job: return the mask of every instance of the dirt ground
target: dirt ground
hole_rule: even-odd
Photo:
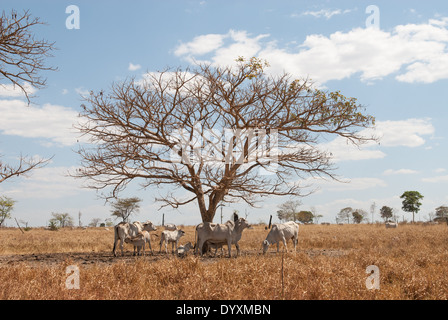
[[[155,251],[153,255],[146,254],[146,256],[133,256],[132,252],[128,251],[124,253],[124,257],[119,254],[116,258],[111,251],[109,252],[77,252],[49,253],[0,255],[0,266],[9,266],[24,263],[31,266],[50,266],[59,264],[69,260],[73,263],[87,267],[96,264],[104,264],[109,265],[120,262],[127,262],[131,263],[136,261],[136,259],[143,259],[149,262],[155,262],[164,259],[172,259],[176,257],[170,253],[166,254]],[[306,250],[306,253],[311,257],[320,255],[332,257],[337,257],[347,254],[342,250],[329,250],[324,249],[320,250]],[[227,257],[226,250],[224,256],[220,256],[219,254],[215,257],[211,255],[201,257],[204,262],[212,262],[217,259]],[[261,251],[251,250],[246,250],[240,254],[244,256],[260,255]],[[266,253],[269,254],[276,254],[275,250]],[[234,250],[231,256],[235,256]]]

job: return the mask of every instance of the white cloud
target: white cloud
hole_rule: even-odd
[[[83,87],[77,87],[79,88],[75,88],[75,92],[82,96],[86,96],[90,94],[89,90],[88,90]]]
[[[19,86],[17,86],[13,84],[0,84],[0,97],[15,98],[25,97],[25,95]],[[22,85],[29,95],[33,95],[36,91],[37,90],[28,83],[23,83]]]
[[[135,71],[140,69],[142,67],[140,66],[142,65],[138,64],[129,63],[129,65],[128,70],[131,71]]]
[[[77,168],[73,167],[44,167],[32,171],[29,177],[23,177],[3,192],[9,196],[20,201],[24,199],[55,199],[64,198],[76,195],[83,191],[86,191],[87,189],[82,188],[82,181],[73,178],[68,176],[69,171],[73,172]]]
[[[306,11],[301,14],[306,16],[309,15],[318,18],[324,17],[328,20],[329,19],[333,16],[351,12],[351,10],[346,10],[342,11],[341,9],[332,10],[328,9],[322,9],[318,11]],[[291,16],[295,17],[298,15],[293,15]]]
[[[227,34],[207,34],[195,37],[192,41],[183,43],[175,49],[175,54],[190,60],[200,60],[204,54],[209,54],[208,60],[215,64],[226,65],[231,64],[239,56],[249,57],[256,56],[268,60],[271,66],[268,71],[272,73],[280,73],[285,70],[298,77],[309,77],[321,85],[330,80],[339,80],[359,74],[362,81],[370,81],[393,75],[398,81],[409,82],[420,82],[429,83],[448,78],[448,52],[447,48],[448,36],[448,18],[432,19],[426,23],[399,25],[389,31],[380,30],[373,28],[356,28],[346,32],[337,31],[327,36],[319,34],[308,35],[302,44],[294,49],[282,48],[274,41],[265,41],[269,35],[265,34],[252,36],[245,31],[230,30]]]
[[[385,157],[386,153],[377,148],[383,147],[396,147],[400,146],[409,147],[417,147],[423,145],[426,141],[422,136],[433,134],[435,130],[429,119],[406,119],[408,120],[389,121],[378,121],[373,129],[365,129],[359,132],[359,135],[363,137],[371,137],[376,136],[379,140],[379,145],[373,141],[369,141],[358,147],[349,142],[348,140],[342,137],[338,137],[327,143],[323,143],[319,145],[320,149],[331,152],[334,161],[362,160],[373,159],[380,159]]]
[[[206,54],[213,53],[213,56],[211,62],[215,64],[228,65],[232,65],[239,56],[248,57],[255,56],[262,48],[260,43],[261,39],[268,37],[268,34],[263,34],[253,37],[245,31],[239,31],[231,30],[225,34],[210,34],[198,36],[189,42],[180,44],[173,53],[177,56],[181,56],[190,61],[201,61],[198,57]]]
[[[383,175],[394,175],[411,174],[415,174],[419,172],[411,169],[397,169],[399,170],[388,169],[383,172]]]
[[[423,183],[424,182],[437,183],[444,182],[448,182],[448,175],[443,175],[445,176],[439,176],[428,178],[422,178]]]
[[[369,149],[376,144],[369,142],[359,147],[357,147],[351,143],[347,141],[347,139],[340,137],[338,137],[333,140],[327,143],[319,144],[321,149],[331,153],[333,161],[337,162],[342,161],[357,160],[380,159],[385,157],[387,155],[382,151]]]
[[[429,119],[406,119],[408,120],[390,121],[381,121],[377,123],[375,132],[380,138],[380,142],[382,146],[393,147],[397,146],[416,147],[423,145],[425,141],[422,136],[434,134],[435,130]]]
[[[310,178],[306,179],[306,182],[311,184],[320,188],[319,192],[334,191],[340,191],[338,192],[346,191],[350,191],[363,190],[373,188],[382,187],[386,187],[387,185],[385,181],[379,178],[361,177],[362,178],[343,179],[339,179],[342,181],[329,180],[318,178]]]
[[[176,49],[174,53],[178,56],[187,55],[202,55],[208,53],[217,49],[223,45],[224,39],[228,37],[228,35],[216,34],[206,34],[208,35],[203,35],[195,37],[191,42],[185,43],[180,44]]]
[[[26,102],[19,100],[0,100],[0,132],[5,135],[14,135],[29,138],[43,138],[59,145],[68,146],[72,145],[77,142],[77,137],[73,128],[73,124],[77,123],[78,119],[78,113],[70,108],[49,104],[45,104],[41,107],[33,105],[27,106]]]
[[[439,173],[446,172],[446,169],[444,168],[438,168],[434,170],[434,172]]]
[[[67,89],[63,89],[61,93],[63,94],[61,95],[65,95],[69,93],[69,90]]]

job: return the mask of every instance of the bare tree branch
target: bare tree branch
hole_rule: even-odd
[[[39,74],[41,71],[56,70],[56,68],[46,66],[44,62],[46,58],[51,56],[50,52],[54,49],[54,43],[44,40],[36,39],[34,35],[31,31],[31,28],[37,25],[44,25],[38,18],[33,18],[27,10],[20,14],[13,10],[9,16],[4,11],[0,17],[0,80],[5,79],[9,80],[13,85],[19,87],[26,97],[29,104],[30,102],[29,88],[26,87],[26,83],[37,90],[46,86],[46,79]]]
[[[113,84],[110,94],[94,93],[84,99],[87,105],[81,114],[82,121],[77,127],[82,133],[90,138],[91,146],[78,149],[82,162],[82,168],[72,174],[76,177],[90,180],[89,187],[96,189],[112,189],[108,197],[116,197],[133,179],[140,178],[144,187],[156,187],[164,185],[182,188],[191,193],[191,197],[180,199],[171,193],[158,199],[166,205],[176,208],[196,200],[203,221],[212,221],[217,207],[222,202],[244,201],[253,206],[262,196],[307,195],[304,186],[296,181],[312,176],[322,176],[337,179],[332,172],[334,168],[329,153],[320,149],[318,144],[329,137],[341,136],[358,145],[375,138],[362,136],[357,133],[359,129],[369,127],[374,123],[374,117],[364,114],[365,108],[357,103],[355,98],[347,98],[338,92],[325,92],[316,89],[306,80],[297,80],[286,74],[276,77],[265,75],[263,61],[253,58],[249,62],[239,58],[237,67],[215,68],[208,65],[200,65],[194,70],[166,70],[162,72],[148,74],[144,81],[129,80]]]
[[[0,161],[0,184],[6,180],[14,177],[18,177],[21,175],[26,176],[32,170],[36,168],[40,168],[45,166],[50,162],[52,158],[48,159],[38,159],[30,157],[25,157],[20,155],[19,159],[18,164],[14,165],[4,163]]]

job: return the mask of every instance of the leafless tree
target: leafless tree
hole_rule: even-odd
[[[45,58],[51,56],[50,52],[54,49],[54,43],[44,40],[36,39],[31,29],[35,26],[45,24],[35,17],[32,17],[28,10],[20,14],[13,10],[10,14],[3,12],[0,18],[0,80],[6,79],[16,86],[20,88],[30,103],[29,89],[26,84],[37,89],[44,87],[46,83],[46,79],[40,75],[40,71],[52,70],[56,68],[45,66]]]
[[[46,80],[40,74],[41,71],[50,70],[55,70],[55,68],[45,66],[44,59],[50,55],[50,51],[54,49],[54,44],[45,40],[37,40],[31,30],[33,26],[44,24],[37,18],[33,18],[27,10],[20,14],[13,10],[10,14],[6,14],[4,10],[0,18],[0,81],[7,80],[11,82],[13,86],[19,87],[25,95],[29,105],[30,101],[30,88],[38,89],[45,86]],[[33,169],[44,166],[52,159],[39,159],[31,157],[20,156],[17,164],[14,165],[5,163],[0,160],[0,183],[12,177],[22,175],[27,173]]]
[[[296,182],[311,176],[322,176],[336,179],[330,153],[320,148],[318,144],[332,136],[343,136],[356,145],[373,138],[359,135],[357,129],[372,126],[374,118],[361,112],[365,109],[352,98],[347,98],[338,92],[327,93],[317,89],[308,80],[295,80],[288,74],[270,76],[265,71],[266,63],[255,58],[249,60],[239,59],[234,67],[213,67],[209,65],[199,65],[187,70],[168,70],[150,73],[142,80],[131,79],[112,85],[110,93],[93,92],[85,98],[78,129],[90,139],[90,144],[79,149],[82,167],[71,175],[89,180],[89,187],[105,191],[104,197],[115,197],[132,180],[140,178],[144,188],[167,186],[168,191],[159,198],[163,206],[177,207],[196,201],[203,221],[211,222],[220,203],[243,201],[254,207],[260,196],[303,196],[305,186]],[[185,189],[190,196],[181,198],[175,192],[176,188]]]

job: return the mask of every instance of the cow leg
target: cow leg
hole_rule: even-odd
[[[203,249],[204,241],[201,239],[198,240],[196,251],[197,250],[199,250],[201,258],[203,255]]]
[[[122,239],[120,239],[120,245],[121,251],[121,255],[124,256],[124,249],[123,248],[124,244],[124,240]]]
[[[227,242],[228,248],[229,259],[230,257],[231,259],[231,240],[228,240]]]
[[[151,245],[151,243],[152,242],[148,241],[148,245],[151,252],[151,255],[154,255],[153,252]]]
[[[215,248],[214,257],[216,257],[216,254],[218,249],[218,245],[215,245]],[[222,248],[222,247],[221,246],[221,248]]]
[[[289,252],[287,250],[287,245],[286,240],[284,237],[283,240],[282,239],[284,246],[284,248],[285,252]]]
[[[237,256],[241,255],[240,254],[240,249],[238,243],[235,243],[235,246],[237,250]]]
[[[277,242],[277,252],[279,252],[279,243],[281,242]]]
[[[117,249],[116,247],[119,239],[115,239],[114,242],[115,240],[113,248],[113,254],[115,258],[117,255],[116,249]]]
[[[161,237],[159,251],[160,254],[161,252],[162,245],[163,239],[163,238]]]

